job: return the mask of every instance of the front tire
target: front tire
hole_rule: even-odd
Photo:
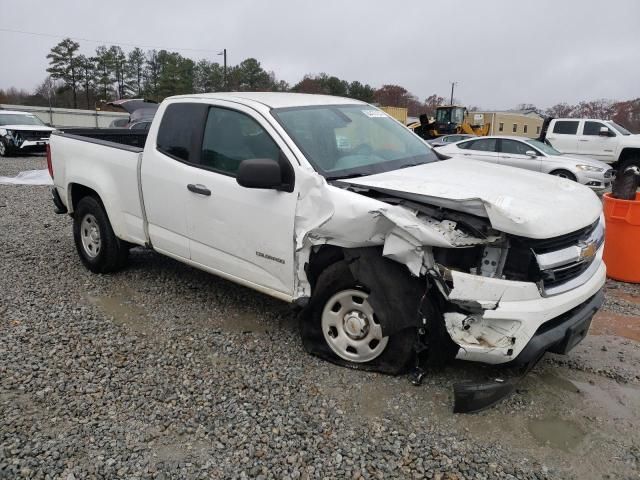
[[[76,247],[81,260],[88,269],[95,273],[106,273],[115,271],[121,268],[126,264],[128,253],[125,243],[116,237],[111,226],[107,215],[101,202],[93,196],[86,196],[79,201],[74,213],[73,234]]]
[[[405,371],[415,357],[415,343],[417,339],[417,329],[412,327],[403,329],[389,336],[384,336],[375,312],[367,300],[369,294],[368,289],[354,278],[346,262],[340,261],[327,267],[318,278],[307,313],[301,317],[301,333],[304,346],[308,352],[336,364],[352,368],[369,370],[392,374],[398,374]]]

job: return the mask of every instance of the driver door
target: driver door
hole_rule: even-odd
[[[535,171],[541,171],[542,161],[540,155],[532,146],[518,140],[506,139],[500,139],[500,164]],[[532,151],[539,155],[534,157],[526,155],[527,151]]]
[[[247,159],[264,158],[278,159],[285,151],[292,158],[286,146],[278,138],[270,125],[264,120],[253,115],[251,109],[233,104],[228,105],[210,105],[203,133],[198,168],[194,168],[188,183],[198,186],[198,191],[190,191],[187,207],[191,260],[214,271],[288,295],[293,294],[294,272],[294,222],[297,199],[297,190],[291,193],[268,189],[256,189],[241,187],[235,179],[240,162]]]

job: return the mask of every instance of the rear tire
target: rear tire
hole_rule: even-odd
[[[640,168],[640,156],[630,156],[621,162],[619,168],[617,169],[617,173],[622,173],[627,168],[633,166]]]
[[[128,256],[128,249],[123,241],[117,238],[114,233],[103,205],[95,196],[85,196],[78,203],[74,213],[73,234],[76,247],[81,260],[88,269],[95,273],[106,273],[115,271],[121,268],[126,264]]]
[[[557,170],[550,173],[551,175],[556,176],[570,180],[575,182],[577,179],[575,175],[569,171],[565,170]]]
[[[329,266],[319,275],[307,313],[301,317],[301,336],[306,350],[310,353],[336,364],[352,368],[370,370],[392,374],[398,374],[405,371],[415,357],[415,345],[417,338],[417,328],[406,328],[386,337],[382,335],[381,327],[372,308],[367,301],[368,289],[354,278],[346,262],[340,261]]]

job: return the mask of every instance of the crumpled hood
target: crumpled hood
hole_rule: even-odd
[[[575,182],[550,175],[504,166],[452,157],[451,159],[359,178],[343,180],[342,182],[391,194],[395,196],[489,218],[493,228],[506,233],[536,239],[551,238],[578,230],[591,224],[599,218],[602,210],[601,201],[590,189]]]
[[[0,126],[0,129],[18,131],[44,131],[51,132],[56,129],[51,127],[46,126],[36,125],[28,125],[14,124],[12,125],[4,125]]]

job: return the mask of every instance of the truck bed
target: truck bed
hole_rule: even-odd
[[[72,195],[77,185],[94,190],[110,213],[111,226],[118,237],[129,242],[142,245],[146,240],[143,222],[143,210],[140,194],[139,169],[147,133],[130,131],[125,129],[97,129],[76,128],[58,130],[52,133],[49,145],[54,183],[62,200],[69,212],[73,211]]]
[[[132,147],[141,151],[144,147],[147,138],[148,132],[117,128],[106,129],[96,128],[63,128],[58,130],[64,136],[69,136],[81,140],[102,144],[116,148],[128,147]]]

